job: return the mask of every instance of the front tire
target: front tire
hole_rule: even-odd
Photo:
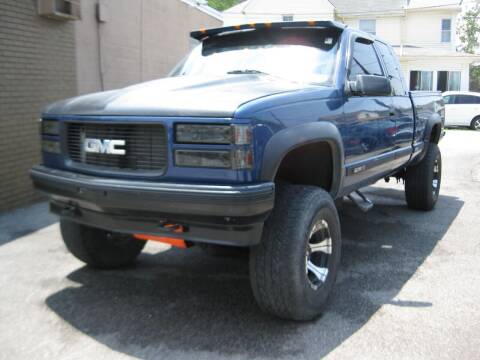
[[[409,208],[417,210],[429,211],[434,208],[438,199],[440,190],[442,170],[442,160],[440,150],[437,144],[429,143],[427,153],[420,163],[413,166],[409,166],[406,171],[405,188],[406,200]]]
[[[250,250],[250,279],[254,295],[260,307],[265,311],[281,318],[304,321],[316,318],[323,312],[334,284],[340,263],[341,247],[340,223],[333,199],[326,191],[315,187],[307,186],[285,185],[278,191],[275,208],[266,222],[261,243]]]
[[[126,266],[132,264],[137,257],[141,252],[146,243],[145,241],[137,240],[130,235],[111,232],[76,223],[62,218],[60,222],[61,233],[65,244],[68,250],[77,258],[93,268],[106,269],[112,269]]]

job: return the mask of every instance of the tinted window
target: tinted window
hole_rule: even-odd
[[[455,100],[455,97],[453,95],[443,96],[444,102],[446,104],[453,104]]]
[[[392,53],[392,52],[388,46],[382,43],[377,42],[378,49],[386,68],[387,72],[390,77],[394,95],[405,95],[404,87],[402,81],[402,77],[400,67],[396,58]]]
[[[480,104],[480,97],[469,95],[457,95],[456,98],[455,104]]]
[[[357,75],[378,75],[383,76],[383,72],[380,65],[379,61],[372,43],[364,43],[357,40],[354,45],[353,55],[349,71],[349,80],[355,80]]]

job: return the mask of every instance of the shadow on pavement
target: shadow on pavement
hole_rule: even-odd
[[[0,214],[0,246],[39,230],[43,228],[51,225],[58,221],[57,217],[53,215],[49,212],[49,207],[48,202],[42,202],[24,208],[20,208],[6,213]]]
[[[94,271],[84,267],[70,274],[68,278],[81,286],[65,288],[47,298],[46,303],[54,312],[75,328],[116,351],[140,358],[177,357],[212,358],[229,356],[275,358],[319,358],[329,353],[361,328],[382,305],[409,307],[421,307],[436,306],[425,299],[396,299],[398,293],[443,237],[463,206],[463,201],[453,197],[442,196],[435,211],[427,213],[408,210],[405,205],[403,191],[371,187],[367,191],[377,204],[371,212],[364,214],[347,202],[342,213],[343,241],[342,269],[326,313],[316,321],[308,323],[285,322],[265,315],[256,306],[249,285],[247,260],[210,258],[196,248],[187,251],[173,250],[154,255],[142,254],[136,268],[120,271]]]

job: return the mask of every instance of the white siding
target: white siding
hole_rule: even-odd
[[[310,15],[292,14],[287,12],[283,14],[268,14],[264,15],[260,14],[224,14],[223,19],[225,27],[226,26],[236,25],[250,23],[277,22],[283,22],[282,15],[294,15],[294,21],[326,20],[334,20],[334,15],[333,11],[330,13],[326,13],[321,15]]]
[[[273,22],[279,22],[283,20],[282,15],[294,15],[294,21],[319,20],[334,20],[334,6],[327,0],[298,0],[294,1],[288,0],[250,0],[225,11],[223,14],[224,26],[248,23]]]
[[[455,51],[455,48],[456,12],[448,11],[443,12],[437,11],[435,12],[408,12],[405,21],[404,32],[405,30],[405,36],[404,43],[425,47]],[[442,19],[452,19],[452,43],[441,43],[441,27]]]
[[[402,25],[403,17],[363,17],[361,18],[355,18],[345,19],[344,23],[353,28],[358,29],[360,19],[376,19],[376,36],[384,40],[393,45],[397,45],[401,44],[402,36]]]

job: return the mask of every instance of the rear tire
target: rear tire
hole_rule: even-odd
[[[261,243],[250,250],[250,279],[253,292],[259,306],[265,311],[281,318],[304,321],[316,318],[324,311],[330,293],[334,285],[340,263],[341,245],[340,223],[334,202],[329,194],[324,190],[311,186],[285,185],[278,191],[274,210],[266,222]]]
[[[470,128],[473,130],[480,131],[480,116],[476,116],[472,121],[470,125]]]
[[[438,199],[441,185],[442,163],[441,154],[438,145],[434,143],[429,143],[427,153],[420,163],[413,166],[409,166],[406,170],[405,188],[406,200],[409,208],[417,210],[429,211],[433,209]]]
[[[146,243],[145,241],[137,240],[130,235],[110,232],[76,223],[62,218],[60,222],[61,233],[65,244],[68,250],[77,258],[92,267],[102,269],[112,269],[130,265],[137,257],[141,252]]]

